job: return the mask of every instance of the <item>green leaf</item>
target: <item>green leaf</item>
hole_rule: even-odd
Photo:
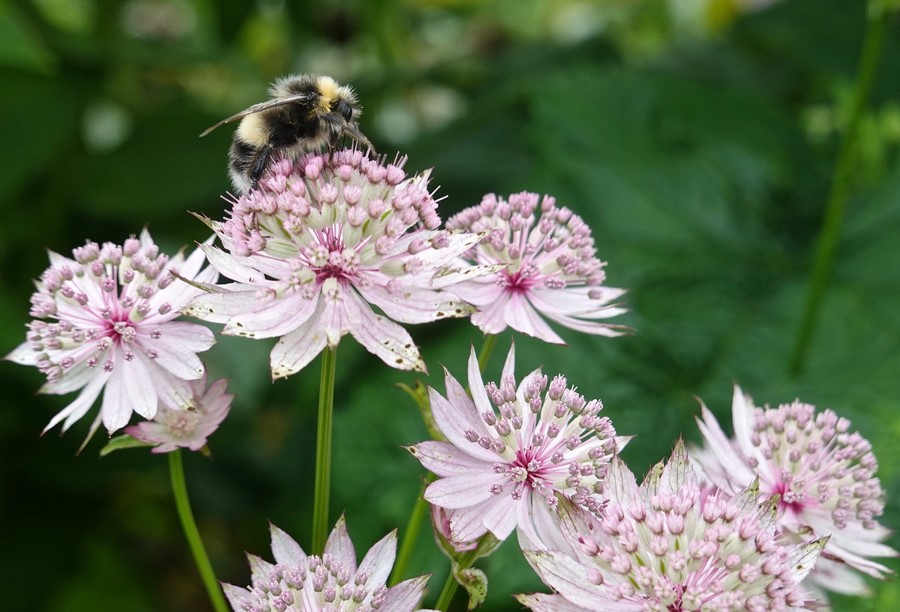
[[[99,452],[100,457],[104,457],[118,450],[133,448],[146,448],[156,446],[153,444],[139,440],[129,435],[125,434],[112,438]]]

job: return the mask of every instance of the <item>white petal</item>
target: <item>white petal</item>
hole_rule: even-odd
[[[124,360],[121,350],[117,350],[114,359],[114,368],[105,389],[101,411],[103,422],[110,434],[125,426],[131,417],[132,412],[136,412],[145,418],[152,419],[156,412],[158,401],[157,394],[150,375],[142,359],[138,356],[129,361]]]
[[[514,500],[507,490],[498,495],[498,500],[488,506],[482,520],[482,524],[499,540],[506,540],[515,528],[520,517],[519,508],[527,500]],[[526,491],[523,496],[530,497],[530,491]]]
[[[383,316],[375,314],[362,299],[356,296],[355,300],[359,300],[357,311],[360,317],[360,323],[353,326],[350,330],[351,335],[370,352],[382,359],[389,366],[403,370],[412,370],[425,373],[427,369],[418,349],[410,336],[404,328]]]
[[[333,555],[338,563],[343,565],[350,572],[351,576],[356,573],[357,567],[355,550],[346,527],[346,522],[343,514],[338,520],[328,538],[323,552]]]
[[[429,576],[421,576],[406,580],[390,588],[385,597],[382,609],[399,612],[412,612],[418,608],[418,606],[424,595],[425,589]]]
[[[318,300],[318,295],[310,299],[304,299],[300,294],[290,294],[271,300],[259,300],[249,309],[233,316],[228,321],[223,331],[226,335],[233,335],[251,338],[268,338],[282,336],[296,329],[310,318],[315,311]]]
[[[271,543],[271,549],[275,560],[278,564],[296,566],[305,563],[307,556],[298,543],[285,532],[271,523],[270,525]]]
[[[734,490],[747,487],[756,478],[756,474],[747,466],[721,428],[712,412],[701,401],[701,410],[702,418],[696,418],[698,426],[709,449],[713,454],[731,482],[733,486],[727,487],[724,483],[716,482],[717,485],[726,490]],[[711,470],[706,473],[712,478],[714,474]]]
[[[360,563],[357,572],[364,572],[369,575],[372,584],[383,584],[387,582],[396,557],[397,541],[397,532],[394,530],[385,536],[370,548]]]
[[[568,601],[558,594],[546,594],[537,593],[528,595],[515,595],[516,599],[534,612],[592,612],[592,609],[579,606]]]
[[[422,464],[425,468],[439,476],[443,477],[479,474],[492,472],[492,468],[495,462],[487,461],[475,458],[447,442],[431,441],[426,441],[407,448]]]
[[[4,357],[4,359],[23,365],[35,366],[37,362],[37,357],[42,353],[39,351],[35,351],[33,348],[31,343],[26,341],[18,346]]]
[[[438,427],[451,444],[462,451],[482,461],[495,462],[501,459],[492,449],[485,449],[476,442],[471,442],[465,437],[465,432],[470,429],[480,436],[489,434],[486,425],[478,415],[474,413],[474,405],[470,402],[450,402],[433,389],[429,387],[429,400],[432,414]],[[445,371],[448,386],[458,383]]]
[[[393,292],[388,291],[384,286],[372,285],[365,287],[356,287],[360,294],[366,301],[381,308],[388,317],[400,322],[413,324],[430,322],[450,317],[460,317],[468,315],[471,311],[470,307],[450,293],[415,287],[405,286]]]
[[[244,588],[238,587],[228,583],[220,583],[228,600],[233,610],[243,610],[242,605],[245,600],[251,601],[254,599],[251,592]]]
[[[100,371],[96,371],[95,376],[82,390],[77,398],[56,415],[53,418],[44,429],[42,433],[44,433],[53,427],[62,420],[66,418],[66,422],[61,430],[65,431],[75,422],[81,418],[92,406],[107,382],[110,373]]]
[[[514,329],[552,344],[566,344],[563,340],[553,331],[531,304],[525,296],[519,293],[514,293],[510,295],[508,306],[504,310],[504,317],[507,324]]]
[[[326,335],[322,332],[318,312],[304,324],[281,338],[271,352],[270,357],[270,364],[273,378],[282,378],[295,373],[310,363],[325,347],[327,343]]]
[[[207,351],[215,342],[215,337],[207,327],[193,323],[177,321],[141,330],[139,342],[145,350],[156,350],[158,354],[154,362],[177,378],[188,380],[196,380],[203,376],[205,367],[195,353]],[[153,332],[158,333],[158,338],[150,337]]]
[[[424,498],[431,503],[444,508],[456,510],[471,507],[495,497],[490,488],[496,484],[501,484],[504,479],[503,475],[485,473],[480,475],[451,476],[442,478],[428,485],[425,491]]]

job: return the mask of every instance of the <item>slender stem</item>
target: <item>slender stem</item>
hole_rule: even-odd
[[[478,357],[479,370],[483,373],[485,368],[497,341],[498,336],[495,333],[486,335]]]
[[[313,520],[312,547],[314,554],[322,554],[326,545],[329,523],[330,475],[331,469],[333,415],[334,393],[336,365],[336,348],[326,347],[322,354],[322,365],[318,411],[316,463]]]
[[[456,579],[455,574],[469,568],[477,557],[473,550],[460,557],[455,573],[452,568],[435,605],[435,609],[444,611],[448,610],[459,585]]]
[[[180,448],[168,453],[171,482],[178,515],[186,538],[214,610],[218,612],[228,612],[228,608],[221,588],[216,578],[191,511]]]
[[[424,498],[425,488],[434,480],[434,476],[429,474],[424,483],[418,498],[404,530],[400,549],[388,585],[393,586],[402,580],[414,549],[421,526],[429,505]]]
[[[437,602],[435,605],[435,610],[447,611],[455,594],[458,584],[452,571],[449,574],[440,594]]]
[[[790,370],[793,375],[799,375],[804,369],[806,357],[819,314],[822,300],[832,272],[835,251],[840,237],[840,230],[847,200],[863,111],[867,103],[884,42],[887,20],[884,13],[875,15],[873,10],[869,17],[852,98],[849,121],[839,151],[826,206],[823,224],[819,237],[803,316],[790,364]]]

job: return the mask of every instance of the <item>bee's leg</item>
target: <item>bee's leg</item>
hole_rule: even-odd
[[[251,189],[256,189],[259,181],[269,164],[269,162],[274,151],[274,147],[267,145],[259,151],[253,163],[249,176],[251,183]]]

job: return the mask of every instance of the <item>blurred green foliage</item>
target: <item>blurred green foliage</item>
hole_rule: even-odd
[[[381,152],[407,154],[409,170],[432,168],[445,218],[491,191],[504,194],[525,189],[553,194],[591,223],[612,286],[626,287],[632,336],[609,340],[562,332],[570,346],[553,347],[516,337],[520,374],[541,365],[550,376],[561,371],[589,398],[600,397],[620,434],[637,434],[624,456],[638,475],[669,452],[678,435],[695,442],[699,396],[726,422],[733,381],[759,401],[775,404],[798,397],[847,416],[874,446],[888,500],[884,523],[900,527],[900,196],[900,35],[893,21],[866,116],[836,267],[803,376],[787,375],[838,143],[844,127],[865,21],[865,6],[843,0],[786,0],[754,13],[742,0],[499,0],[401,0],[216,2],[212,0],[8,0],[0,3],[0,131],[6,151],[0,170],[0,199],[6,221],[0,228],[0,352],[23,341],[31,282],[46,266],[46,249],[67,252],[87,239],[120,241],[147,225],[163,248],[170,251],[206,238],[204,226],[186,212],[222,216],[228,129],[197,139],[204,127],[265,96],[266,82],[288,72],[324,72],[356,87],[366,110],[361,125]],[[76,457],[88,419],[64,437],[39,432],[68,399],[33,394],[43,381],[34,370],[0,363],[0,516],[5,529],[0,566],[5,610],[203,610],[209,607],[177,524],[164,460],[138,448],[98,459],[100,440]],[[267,519],[309,544],[318,367],[272,385],[267,368],[268,342],[224,338],[207,356],[213,377],[230,377],[236,408],[212,441],[213,457],[187,456],[186,469],[195,512],[220,579],[246,585],[249,575],[242,550],[268,557]],[[358,551],[405,522],[425,474],[401,446],[427,437],[416,407],[395,384],[415,377],[389,370],[348,340],[339,350],[332,517],[344,511]],[[413,329],[440,390],[441,363],[461,378],[470,343],[480,345],[479,332],[458,320]],[[518,609],[509,594],[542,588],[510,542],[480,565],[491,580],[486,610]],[[427,532],[421,534],[409,573],[432,572],[430,604],[448,569]],[[834,599],[838,610],[893,610],[900,599],[897,582],[872,584],[872,600]],[[496,379],[510,335],[503,335],[486,378]]]

